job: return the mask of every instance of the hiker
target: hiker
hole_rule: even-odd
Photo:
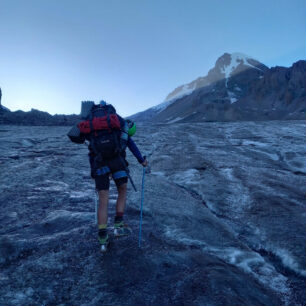
[[[99,196],[98,221],[98,238],[101,245],[101,251],[106,251],[109,242],[109,238],[107,230],[110,177],[112,177],[117,187],[118,195],[116,205],[116,214],[114,222],[114,232],[116,236],[120,236],[129,234],[130,230],[123,221],[124,212],[126,203],[128,175],[128,164],[125,158],[126,154],[125,150],[127,146],[138,161],[143,167],[147,166],[148,162],[141,154],[131,137],[136,133],[136,124],[129,120],[125,120],[117,114],[115,108],[111,105],[102,100],[99,105],[95,105],[94,102],[88,101],[82,102],[81,116],[84,120],[70,130],[68,136],[74,143],[84,143],[87,139],[89,142],[89,158],[91,169],[91,176],[95,181],[95,185]]]

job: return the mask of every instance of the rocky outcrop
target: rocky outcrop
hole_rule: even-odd
[[[0,87],[0,115],[5,112],[10,110],[7,109],[7,108],[2,105],[2,91]]]
[[[295,117],[302,117],[306,112],[306,61],[297,61],[291,68],[279,67],[271,68],[263,77],[253,84],[244,97],[242,97],[237,105],[242,109],[254,109],[269,114],[269,116],[276,117],[290,118]]]

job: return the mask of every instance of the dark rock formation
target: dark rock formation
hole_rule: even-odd
[[[279,67],[271,68],[263,77],[253,84],[246,94],[236,105],[244,109],[257,109],[263,113],[268,113],[269,117],[276,118],[282,117],[284,118],[301,117],[305,118],[306,112],[306,61],[297,61],[291,68]]]
[[[28,112],[25,112],[20,110],[12,112],[7,108],[1,104],[2,98],[2,91],[0,87],[0,124],[15,125],[41,126],[45,125],[50,126],[70,126],[75,124],[81,119],[79,115],[71,114],[73,115],[59,115],[57,114],[53,116],[46,112],[41,111],[34,109]]]
[[[69,126],[73,125],[80,120],[80,115],[57,115],[57,114],[53,116],[46,112],[44,112],[37,110],[33,109],[29,112],[19,111],[11,112],[7,110],[2,113],[0,117],[0,124],[27,125],[36,126],[40,125],[59,126]]]
[[[2,105],[2,91],[0,87],[0,123],[2,122],[1,117],[2,119],[3,114],[9,112],[10,110]]]

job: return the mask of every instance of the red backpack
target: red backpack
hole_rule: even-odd
[[[118,155],[122,150],[120,139],[121,135],[121,123],[119,117],[116,112],[115,108],[111,105],[95,105],[90,112],[87,119],[79,123],[78,126],[82,134],[89,135],[90,140],[90,144],[95,154],[100,155],[104,159],[110,159]]]

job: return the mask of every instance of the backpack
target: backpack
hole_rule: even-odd
[[[111,159],[117,156],[125,149],[126,145],[127,138],[126,127],[126,122],[122,118],[117,115],[115,108],[112,105],[108,104],[106,105],[94,105],[91,110],[87,118],[83,121],[78,124],[78,129],[79,127],[81,133],[87,135],[90,141],[90,145],[94,153],[103,159]]]

